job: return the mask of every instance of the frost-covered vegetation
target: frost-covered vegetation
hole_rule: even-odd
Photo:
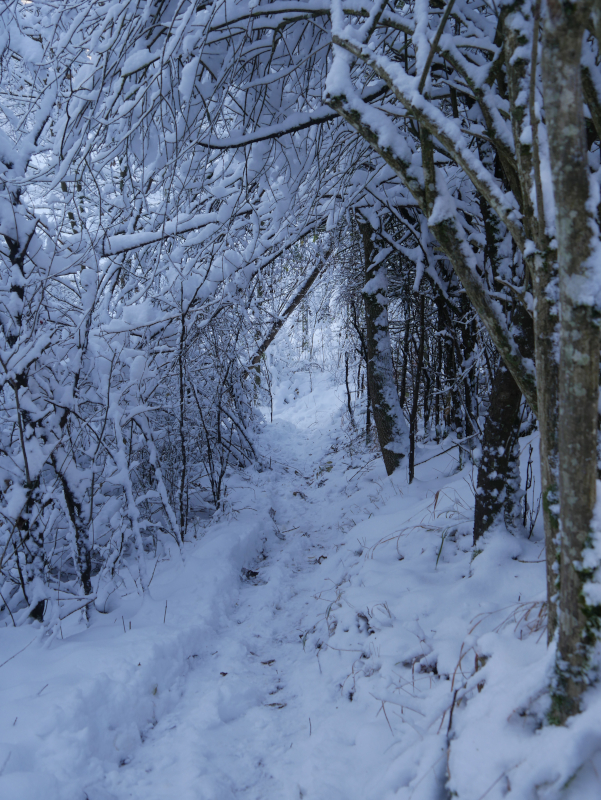
[[[6,0],[0,6],[0,618],[11,669],[26,659],[11,644],[33,645],[32,674],[65,648],[83,665],[76,645],[120,618],[128,635],[123,603],[150,614],[155,580],[175,586],[191,560],[202,589],[179,592],[181,619],[170,634],[148,627],[146,648],[177,648],[163,679],[184,681],[184,660],[204,654],[187,652],[186,636],[226,637],[237,600],[262,573],[252,557],[287,566],[280,579],[294,598],[314,584],[295,585],[298,560],[310,547],[298,537],[320,535],[328,565],[340,546],[357,560],[396,547],[402,584],[388,595],[349,600],[346,573],[328,575],[335,592],[322,623],[307,625],[298,638],[321,658],[353,624],[368,640],[379,608],[381,647],[395,653],[411,619],[432,618],[434,638],[419,624],[423,652],[377,668],[353,662],[350,675],[381,680],[381,713],[396,738],[386,706],[418,669],[430,677],[425,728],[398,712],[419,738],[379,765],[399,772],[377,795],[429,797],[558,796],[560,791],[594,792],[598,730],[594,727],[601,616],[599,512],[596,508],[599,416],[599,205],[601,90],[599,10],[592,0],[489,3],[484,0],[342,2],[238,0]],[[95,692],[108,692],[109,706],[66,711],[65,727],[77,737],[78,713],[95,715],[92,738],[74,756],[83,766],[50,769],[59,797],[106,797],[148,779],[106,777],[111,756],[99,754],[89,793],[84,764],[117,728],[124,767],[159,715],[133,672],[123,681],[136,688],[126,705],[89,663]],[[16,798],[39,790],[8,775],[29,774],[32,743],[24,738],[18,760],[9,745],[0,775]],[[291,797],[351,797],[338,764],[313,788],[291,778]],[[430,587],[429,602],[457,607],[442,616],[423,605],[391,607],[413,586],[413,571]],[[226,700],[220,723],[251,724],[241,709],[259,705],[252,680],[247,700]],[[189,785],[190,796],[221,798],[244,791],[242,783]],[[372,515],[381,520],[356,550],[351,528]],[[478,780],[466,778],[470,747],[486,765]],[[245,622],[262,638],[265,621],[253,603]],[[501,715],[527,720],[502,733]],[[304,522],[304,503],[323,507]],[[257,788],[256,797],[281,796],[276,789]],[[314,422],[297,409],[322,408]],[[381,493],[366,490],[375,469]],[[493,739],[479,757],[477,737]],[[490,702],[490,727],[480,723]],[[127,735],[119,713],[131,716]]]

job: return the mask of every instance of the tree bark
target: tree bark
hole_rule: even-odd
[[[350,385],[349,382],[349,354],[345,352],[345,380],[347,395],[347,407],[352,428],[355,428],[355,424],[352,406]],[[272,415],[273,418],[273,412]]]
[[[528,60],[528,40],[524,32],[524,19],[530,12],[525,6],[516,6],[508,12],[502,25],[505,60],[508,78],[507,89],[512,111],[511,115],[514,139],[517,143],[516,160],[520,188],[520,203],[526,237],[536,242],[537,250],[525,259],[532,281],[532,291],[534,299],[534,326],[537,392],[537,413],[540,434],[541,486],[547,569],[548,625],[548,642],[552,640],[557,625],[557,537],[559,529],[559,519],[556,510],[558,502],[558,453],[557,449],[558,397],[558,362],[556,350],[558,319],[556,298],[557,268],[554,251],[545,230],[544,198],[542,194],[535,100],[539,23],[539,1],[533,7],[533,31],[529,67]],[[520,134],[528,122],[531,126],[531,143]],[[531,201],[536,194],[536,210]],[[530,97],[527,104],[526,86]]]
[[[536,253],[529,263],[533,282],[533,293],[535,300],[534,318],[537,388],[539,403],[537,416],[540,435],[541,483],[542,505],[545,539],[548,610],[547,638],[550,643],[557,627],[557,564],[559,521],[557,506],[559,500],[558,487],[558,445],[557,436],[558,414],[558,363],[556,351],[556,338],[558,323],[557,306],[553,299],[553,285],[556,281],[556,263],[541,253]]]
[[[359,228],[363,244],[366,284],[363,290],[365,306],[366,329],[367,371],[369,392],[377,434],[387,474],[391,475],[398,466],[408,450],[408,432],[399,401],[395,383],[391,344],[389,334],[386,292],[387,280],[385,263],[374,264],[374,246],[372,240],[373,230],[370,223],[360,223]]]
[[[589,202],[589,179],[580,63],[583,37],[591,6],[588,2],[576,3],[548,0],[544,29],[543,56],[543,84],[555,203],[561,311],[558,441],[561,539],[557,663],[550,721],[560,724],[580,709],[580,698],[589,681],[593,647],[597,637],[601,608],[588,603],[584,585],[592,573],[583,566],[583,553],[592,536],[592,519],[596,498],[596,437],[599,384],[599,332],[593,303],[588,261],[592,254],[592,235],[596,228]]]
[[[474,546],[496,519],[508,498],[507,480],[515,457],[514,445],[519,435],[519,413],[521,398],[521,392],[509,370],[501,362],[497,368],[491,391],[489,408],[484,430],[482,445],[482,455],[479,467],[475,503],[473,538]]]
[[[409,453],[408,482],[412,483],[414,477],[415,457],[415,442],[417,427],[419,403],[419,395],[422,376],[424,353],[425,330],[424,317],[424,297],[422,293],[419,304],[420,314],[419,343],[417,351],[417,357],[416,370],[413,391],[412,405],[410,417],[410,432]]]

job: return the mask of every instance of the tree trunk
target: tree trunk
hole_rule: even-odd
[[[596,498],[596,437],[599,384],[599,332],[592,303],[594,291],[587,262],[592,253],[592,235],[596,228],[589,202],[589,181],[580,61],[585,27],[591,8],[590,4],[548,0],[543,42],[543,83],[555,202],[561,311],[558,441],[561,538],[558,648],[555,682],[550,720],[560,724],[580,709],[580,698],[588,683],[601,609],[588,601],[585,584],[593,572],[583,565],[583,553],[592,536],[592,519]]]
[[[350,422],[352,427],[355,428],[354,416],[353,413],[351,397],[351,393],[349,381],[349,354],[345,352],[345,380],[347,395],[347,407],[349,414]],[[272,422],[273,420],[273,410],[272,412]],[[273,406],[273,399],[272,402],[272,408]]]
[[[370,223],[361,223],[359,227],[363,242],[366,284],[363,290],[365,305],[366,329],[367,369],[369,391],[377,434],[387,474],[392,474],[408,450],[408,432],[399,401],[395,383],[391,345],[388,327],[388,317],[386,293],[387,285],[386,265],[373,263],[374,249],[372,238],[373,231]]]
[[[187,532],[188,510],[187,469],[186,429],[185,420],[186,411],[185,372],[186,321],[184,313],[181,315],[181,322],[178,361],[179,395],[179,434],[180,456],[181,460],[180,467],[181,472],[178,490],[179,530],[182,543]]]
[[[489,409],[484,430],[482,446],[482,455],[479,468],[475,504],[473,538],[474,546],[499,515],[508,497],[508,477],[511,472],[515,458],[515,446],[519,433],[519,415],[521,392],[509,370],[501,362],[497,368],[491,391]]]
[[[404,408],[406,397],[406,384],[409,352],[410,332],[411,328],[410,315],[411,307],[409,301],[405,308],[405,315],[404,322],[405,328],[403,342],[403,354],[401,372],[400,388],[399,395],[401,408]]]
[[[251,368],[258,370],[261,361],[267,350],[289,318],[301,303],[305,300],[317,278],[321,275],[327,266],[333,249],[331,247],[323,256],[319,258],[317,264],[305,280],[292,300],[288,305],[281,313],[278,319],[271,325],[267,334],[262,341],[254,355],[250,363]]]
[[[522,29],[524,16],[530,12],[524,7],[516,6],[508,13],[503,26],[503,38],[508,76],[507,87],[512,110],[512,122],[515,141],[520,143],[516,151],[524,229],[527,237],[536,242],[537,250],[525,259],[531,276],[534,301],[534,325],[538,418],[540,435],[541,485],[547,569],[548,625],[548,642],[552,640],[557,622],[557,537],[559,529],[559,519],[556,510],[558,502],[558,463],[557,440],[558,404],[558,364],[556,346],[558,318],[554,287],[557,277],[556,252],[552,250],[545,228],[544,199],[542,189],[535,103],[540,4],[537,0],[532,9],[534,24],[529,61],[527,40]],[[531,142],[521,136],[525,121],[530,123],[532,133]],[[529,103],[523,89],[529,84]],[[536,196],[536,209],[531,200]]]
[[[539,253],[532,258],[531,269],[535,302],[535,339],[537,394],[539,399],[538,418],[540,437],[541,483],[542,505],[545,539],[548,609],[548,643],[553,639],[557,623],[557,562],[559,519],[557,512],[558,497],[558,449],[557,436],[558,414],[558,363],[556,353],[556,336],[558,321],[556,304],[550,291],[555,275],[554,265]]]
[[[417,353],[417,360],[410,419],[410,440],[409,455],[408,482],[412,483],[414,477],[415,457],[415,440],[417,428],[419,403],[419,396],[423,365],[425,332],[424,313],[424,296],[422,295],[420,299],[420,320],[419,343]]]

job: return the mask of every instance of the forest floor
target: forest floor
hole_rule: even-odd
[[[420,446],[416,479],[409,487],[403,468],[388,479],[376,452],[359,444],[343,414],[344,395],[329,375],[295,374],[274,389],[274,423],[266,422],[259,438],[265,469],[230,476],[225,506],[185,547],[183,560],[174,547],[157,560],[149,592],[142,598],[128,580],[105,614],[94,613],[88,627],[74,614],[51,642],[32,626],[0,630],[0,799],[5,800],[399,800],[564,798],[592,800],[601,796],[601,696],[595,688],[589,693],[586,712],[561,729],[542,726],[553,657],[544,630],[544,566],[539,524],[530,539],[496,528],[476,553],[471,544],[474,469],[469,463],[461,468],[453,440]],[[531,440],[523,439],[524,472]]]

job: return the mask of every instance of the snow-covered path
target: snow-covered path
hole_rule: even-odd
[[[332,409],[327,402],[324,414],[316,407],[314,394],[300,400],[290,415],[308,425],[302,428],[278,417],[264,435],[263,449],[271,455],[272,469],[253,476],[246,489],[252,509],[268,511],[271,531],[259,556],[246,564],[238,595],[203,655],[196,654],[179,703],[154,726],[130,763],[107,775],[103,786],[113,797],[155,800],[172,797],[184,800],[201,798],[258,800],[262,798],[347,798],[363,796],[361,776],[372,776],[374,765],[373,747],[355,748],[357,729],[366,727],[336,686],[320,679],[319,650],[305,647],[307,636],[315,624],[315,598],[334,585],[324,566],[327,556],[343,545],[345,538],[336,522],[347,514],[348,494],[340,494],[335,504],[327,503],[325,490],[332,465],[332,431],[327,428]]]
[[[73,616],[63,623],[64,638],[49,645],[37,642],[31,628],[4,628],[0,678],[0,798],[83,800],[190,798],[222,800],[229,798],[363,798],[360,788],[373,774],[378,736],[366,747],[354,747],[363,734],[370,739],[364,716],[340,691],[370,632],[361,620],[347,654],[333,674],[324,675],[319,656],[346,569],[358,565],[364,548],[353,537],[347,548],[347,531],[374,512],[373,499],[383,491],[367,474],[386,480],[378,455],[349,452],[340,447],[340,390],[324,379],[320,392],[284,393],[276,403],[279,413],[260,438],[262,454],[272,468],[231,477],[225,512],[211,523],[203,539],[187,543],[183,565],[175,552],[157,562],[149,594],[143,597],[125,585],[106,615],[95,615],[89,629]],[[390,735],[383,717],[375,723],[380,733]]]
[[[540,541],[495,530],[479,552],[471,548],[471,466],[458,470],[451,442],[423,445],[414,483],[408,487],[402,469],[387,479],[379,456],[366,450],[343,424],[343,394],[329,376],[298,376],[276,388],[274,420],[259,437],[265,469],[230,475],[224,510],[213,518],[201,537],[186,544],[183,562],[175,549],[156,561],[149,593],[142,597],[127,580],[104,614],[95,614],[87,628],[74,615],[63,622],[62,637],[49,642],[34,625],[0,631],[0,800],[369,800],[444,800],[450,791],[463,800],[595,800],[599,797],[601,762],[601,693],[590,693],[590,709],[562,729],[540,728],[553,655],[545,648],[543,621],[545,586]]]

